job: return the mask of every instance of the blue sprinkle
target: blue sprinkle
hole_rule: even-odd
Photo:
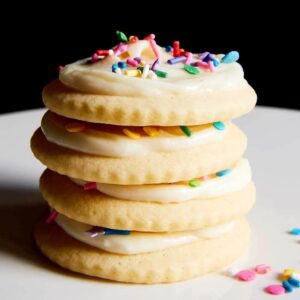
[[[212,57],[212,62],[213,60],[214,67],[218,67],[220,63],[219,62],[216,58]]]
[[[112,72],[116,72],[116,71],[118,67],[118,65],[117,64],[113,64],[112,67]]]
[[[300,235],[300,228],[293,228],[290,232],[290,234],[295,235]]]
[[[300,286],[300,281],[296,280],[296,279],[292,277],[288,279],[288,283],[295,287],[299,288]]]
[[[105,235],[129,235],[130,233],[130,231],[128,230],[118,230],[114,229],[104,228]]]
[[[176,64],[180,62],[186,61],[187,57],[183,56],[179,56],[168,60],[167,62],[170,64]]]
[[[170,45],[169,45],[165,48],[166,52],[170,52],[173,51],[173,47]]]
[[[219,121],[215,122],[214,121],[213,125],[216,129],[221,131],[225,129],[225,124],[223,122]]]
[[[220,177],[230,174],[232,170],[230,169],[227,169],[220,171],[216,173],[216,176]]]
[[[127,66],[126,62],[120,61],[122,62],[118,62],[118,67],[122,69],[125,69]]]
[[[289,293],[293,291],[293,287],[290,285],[288,281],[284,281],[283,283],[282,281],[282,284],[286,291],[287,292]]]
[[[226,64],[236,62],[239,58],[239,52],[237,51],[232,51],[228,53],[221,59],[222,64],[223,63],[228,63]]]

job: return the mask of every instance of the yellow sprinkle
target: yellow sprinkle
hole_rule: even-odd
[[[160,136],[160,131],[154,127],[148,126],[147,127],[143,127],[143,131],[148,135],[151,137],[156,137]]]
[[[128,69],[124,71],[124,74],[128,76],[134,77],[138,77],[142,75],[140,74],[142,74],[140,70],[137,69],[135,70]]]
[[[72,123],[69,123],[65,125],[65,129],[69,132],[75,133],[77,132],[81,132],[85,130],[86,129],[86,125],[82,123],[74,122],[70,122]]]
[[[140,66],[143,66],[141,67],[145,66],[146,62],[142,60],[140,63]]]
[[[293,273],[297,273],[297,270],[293,269],[285,269],[283,273],[283,276],[289,277],[293,275]]]
[[[135,139],[139,139],[141,137],[140,134],[133,132],[132,131],[127,129],[124,129],[122,130],[124,134],[130,138]]]

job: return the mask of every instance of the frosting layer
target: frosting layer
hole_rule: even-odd
[[[77,61],[64,67],[60,74],[59,78],[63,84],[83,92],[94,94],[139,97],[137,96],[149,97],[169,96],[196,95],[208,90],[225,90],[238,89],[247,85],[242,68],[239,63],[221,64],[212,72],[201,70],[198,74],[192,75],[183,69],[183,63],[173,64],[166,62],[173,57],[162,48],[158,46],[158,51],[160,58],[159,70],[163,71],[168,73],[167,78],[162,78],[158,77],[154,80],[138,77],[133,77],[119,74],[112,72],[112,65],[130,58],[141,57],[146,64],[153,64],[156,58],[148,40],[141,40],[135,43],[128,44],[127,50],[120,55],[116,53],[92,64],[87,64],[87,59]],[[192,55],[192,62],[199,60],[197,55]],[[127,66],[126,70],[137,69]]]
[[[232,193],[241,189],[251,182],[251,169],[247,159],[241,159],[233,166],[230,173],[224,176],[215,176],[217,175],[205,176],[200,180],[200,184],[192,188],[187,182],[183,182],[168,184],[130,185],[122,185],[110,184],[96,183],[96,189],[101,192],[114,198],[127,200],[147,202],[158,202],[162,203],[175,202],[181,202],[195,199],[199,200],[212,198]],[[74,182],[80,185],[86,184],[87,182],[79,179],[69,178]]]
[[[230,123],[226,121],[224,130],[218,130],[211,124],[196,126],[191,126],[192,136],[188,137],[177,127],[155,127],[155,131],[158,136],[152,137],[146,134],[147,127],[132,127],[114,126],[76,121],[78,126],[82,126],[83,130],[78,132],[68,132],[65,127],[75,120],[59,116],[49,111],[43,116],[41,127],[45,136],[48,141],[67,148],[90,154],[112,157],[128,157],[138,155],[144,155],[153,152],[170,152],[177,151],[201,145],[206,143],[219,141],[223,139],[230,128]],[[138,139],[132,139],[125,135],[122,130],[127,129],[140,136]]]
[[[232,221],[224,224],[195,231],[182,232],[154,233],[131,232],[130,235],[122,236],[124,235],[108,235],[96,237],[91,237],[86,231],[90,230],[91,226],[71,219],[63,215],[59,214],[56,219],[56,223],[68,234],[74,238],[82,242],[109,252],[121,254],[134,254],[158,251],[172,247],[181,245],[197,241],[201,239],[211,239],[216,238],[234,229],[237,221]]]

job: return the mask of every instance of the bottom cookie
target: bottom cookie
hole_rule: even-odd
[[[125,255],[109,253],[90,246],[76,240],[69,236],[55,223],[51,224],[41,223],[37,226],[35,233],[35,239],[38,246],[44,255],[54,262],[63,267],[76,272],[106,279],[124,282],[149,284],[154,283],[165,283],[185,280],[211,272],[215,271],[231,263],[240,256],[248,244],[250,237],[250,230],[248,222],[243,218],[236,227],[232,231],[216,239],[204,240],[185,245],[150,253],[131,255]]]

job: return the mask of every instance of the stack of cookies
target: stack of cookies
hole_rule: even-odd
[[[207,52],[196,54],[181,49],[178,40],[166,48],[158,47],[153,33],[142,40],[134,36],[127,38],[125,34],[118,32],[119,44],[113,48],[99,50],[90,58],[81,60],[61,68],[58,79],[46,86],[43,92],[43,100],[48,109],[42,120],[41,127],[33,135],[31,145],[34,154],[47,168],[40,179],[40,191],[50,207],[50,216],[38,225],[35,234],[36,244],[49,259],[63,267],[73,271],[112,280],[136,283],[155,283],[180,281],[214,271],[231,263],[241,255],[249,242],[250,230],[244,216],[251,208],[255,200],[255,190],[248,161],[243,156],[246,146],[246,136],[231,120],[249,112],[256,104],[256,94],[244,78],[243,69],[237,62],[238,52],[232,51],[225,55],[217,55]]]

